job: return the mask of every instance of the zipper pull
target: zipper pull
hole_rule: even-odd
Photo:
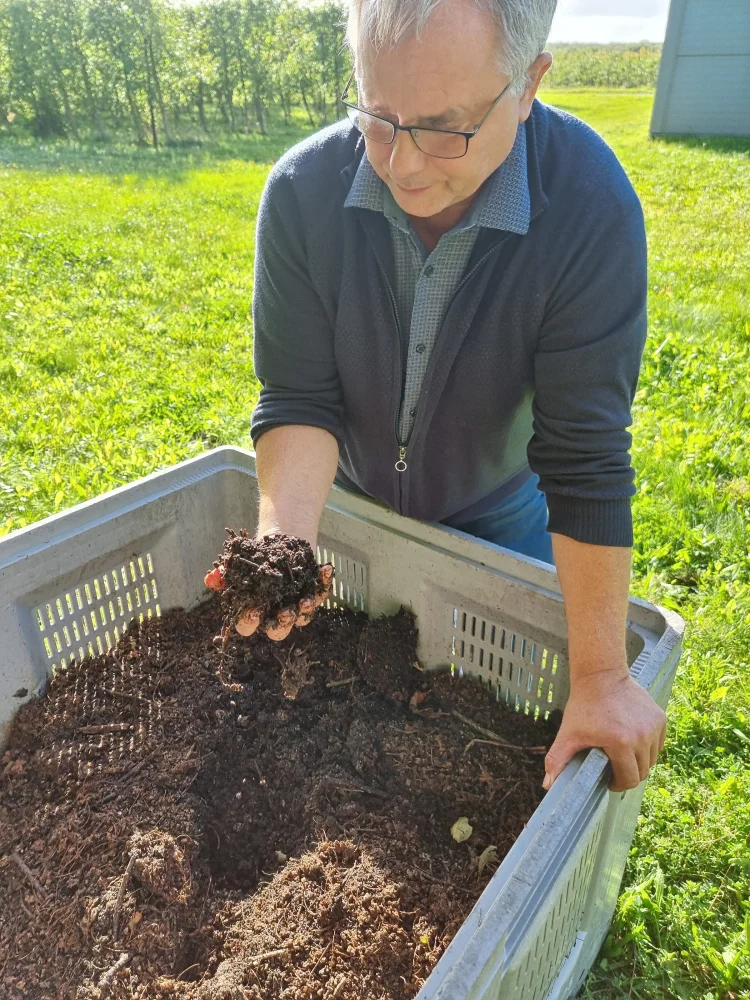
[[[400,446],[399,451],[399,460],[395,464],[395,469],[400,472],[404,472],[407,468],[407,464],[405,460],[406,452],[406,446]]]

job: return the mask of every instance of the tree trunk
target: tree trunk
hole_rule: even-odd
[[[316,124],[310,109],[307,99],[304,87],[300,87],[300,92],[305,110],[308,116],[309,121],[311,126],[315,127]]]
[[[158,140],[154,108],[153,101],[149,92],[148,98],[150,117],[150,122],[154,149],[158,149]]]
[[[204,82],[202,77],[199,78],[197,97],[197,103],[199,115],[199,119],[201,127],[206,134],[208,134],[208,129],[205,115],[204,92]]]
[[[118,54],[123,70],[126,94],[133,124],[136,133],[138,145],[145,145],[146,143],[134,93],[132,88],[128,71],[127,61],[122,46],[118,45]]]
[[[76,120],[70,102],[67,88],[65,84],[64,77],[58,60],[55,55],[55,41],[50,28],[47,24],[45,31],[50,51],[50,59],[55,75],[62,99],[65,117],[73,137],[80,142],[80,137],[77,126]]]
[[[254,101],[255,115],[260,132],[263,136],[267,134],[265,111],[263,101],[257,93],[254,96]]]
[[[229,74],[228,59],[223,32],[220,37],[221,51],[223,86],[223,96],[226,103],[230,126],[232,131],[236,131],[235,114],[233,99],[233,86],[230,80]]]
[[[219,83],[216,88],[216,93],[218,104],[225,126],[231,129],[231,122],[225,99],[225,96],[223,86]]]
[[[58,77],[58,84],[60,88],[66,120],[67,121],[73,136],[78,141],[80,141],[80,137],[75,116],[70,103],[69,97],[62,73],[59,68],[55,60],[54,66],[56,74]]]
[[[147,70],[150,65],[150,71],[152,76],[156,100],[159,110],[165,141],[167,145],[172,144],[173,140],[169,128],[158,71],[155,60],[151,38],[152,37],[146,36],[146,48]]]
[[[102,141],[106,138],[91,84],[85,56],[76,39],[74,46],[79,63],[84,84],[84,89],[89,110],[93,120],[95,135],[97,141]]]
[[[243,130],[247,135],[252,131],[250,127],[248,111],[248,101],[247,88],[244,74],[242,54],[239,55],[238,62],[241,88],[243,97],[242,107],[243,125]]]

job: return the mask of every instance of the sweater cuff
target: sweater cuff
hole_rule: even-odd
[[[553,493],[547,493],[547,503],[549,515],[547,531],[568,536],[578,541],[596,545],[622,547],[633,547],[633,528],[630,498],[603,499],[579,497]]]
[[[254,416],[251,426],[250,435],[255,448],[259,439],[265,432],[280,426],[301,425],[318,427],[327,431],[336,439],[340,450],[344,447],[343,435],[340,421],[331,418],[330,414],[323,411],[312,413],[307,408],[296,410],[290,407],[283,415],[271,414],[265,414],[257,420]]]

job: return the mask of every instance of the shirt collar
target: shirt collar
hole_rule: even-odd
[[[508,156],[486,181],[467,214],[450,232],[457,231],[474,225],[525,234],[529,229],[531,213],[527,160],[526,129],[521,123],[517,131],[515,142]],[[365,152],[361,159],[343,207],[356,207],[383,213],[400,228],[408,231],[408,221],[406,215],[396,202],[388,188],[376,173]]]

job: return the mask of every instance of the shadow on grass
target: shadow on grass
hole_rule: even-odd
[[[750,155],[750,136],[712,136],[690,135],[668,135],[656,134],[651,137],[654,141],[690,149],[706,149],[716,153],[742,153]]]
[[[173,145],[156,149],[138,146],[126,141],[97,142],[93,140],[77,142],[66,140],[41,141],[29,138],[0,138],[0,168],[12,166],[26,171],[50,174],[92,174],[154,176],[172,175],[171,180],[179,181],[181,173],[212,166],[218,162],[234,160],[259,163],[273,163],[288,149],[319,129],[294,123],[289,125],[274,124],[266,135],[256,134],[237,136],[215,134],[207,137],[185,140]]]

